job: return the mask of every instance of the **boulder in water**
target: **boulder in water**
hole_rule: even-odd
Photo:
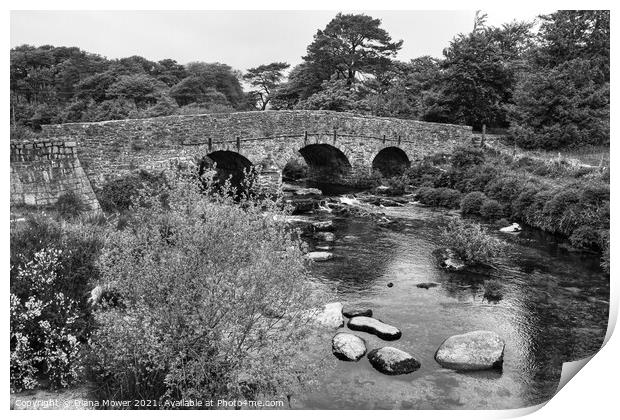
[[[314,188],[300,188],[298,189],[293,191],[294,196],[318,196],[322,195],[322,191],[318,189]]]
[[[511,225],[506,227],[500,228],[500,232],[507,233],[517,233],[521,231],[522,230],[521,226],[517,223],[512,223]]]
[[[408,353],[393,347],[384,347],[372,350],[368,354],[368,358],[372,366],[379,371],[388,375],[396,375],[407,374],[413,372],[421,367],[421,363]]]
[[[312,225],[312,229],[316,232],[323,231],[330,231],[334,230],[334,226],[332,221],[328,220],[329,221],[320,221],[312,222],[311,227]]]
[[[335,241],[335,235],[331,232],[317,232],[313,235],[315,239],[324,241],[331,242]]]
[[[363,357],[366,353],[366,344],[363,339],[353,334],[341,332],[335,335],[332,340],[332,353],[339,359],[345,361],[357,361]]]
[[[344,320],[342,316],[342,311],[343,305],[339,302],[335,302],[326,304],[323,309],[315,318],[316,321],[322,325],[327,327],[336,329],[342,327],[344,324]]]
[[[312,260],[313,261],[325,261],[329,260],[333,258],[333,254],[329,252],[319,251],[313,251],[315,252],[310,252],[305,256],[308,258]]]
[[[350,319],[347,325],[351,330],[357,331],[361,331],[373,334],[386,341],[391,341],[399,339],[402,334],[399,329],[395,327],[382,322],[382,321],[366,316],[357,316]]]
[[[353,308],[347,308],[342,311],[343,315],[348,318],[352,318],[357,316],[361,316],[372,317],[373,313],[371,309],[355,307],[351,307]]]
[[[475,331],[450,337],[443,342],[435,353],[435,359],[442,367],[462,371],[483,370],[502,367],[503,361],[503,357],[505,345],[504,340],[496,333],[489,331]]]

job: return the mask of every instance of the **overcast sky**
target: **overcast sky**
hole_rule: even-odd
[[[12,11],[11,16],[11,47],[24,44],[36,45],[77,46],[84,50],[111,58],[139,55],[155,61],[170,57],[183,64],[191,61],[222,62],[240,70],[275,61],[284,61],[294,65],[300,62],[307,46],[318,29],[323,29],[338,11]],[[423,55],[441,57],[443,49],[456,34],[472,30],[475,11],[373,11],[363,12],[382,20],[382,26],[395,40],[404,39],[404,45],[397,58],[404,61]],[[489,24],[498,26],[512,20],[533,20],[537,15],[552,12],[544,8],[537,10],[504,10],[487,10]]]

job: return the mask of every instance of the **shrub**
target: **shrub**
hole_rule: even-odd
[[[73,191],[70,191],[61,195],[60,195],[55,205],[55,208],[59,216],[63,218],[68,219],[74,218],[80,215],[89,209],[79,195]]]
[[[484,230],[480,224],[469,222],[456,218],[451,220],[447,227],[441,233],[441,239],[443,244],[448,248],[452,249],[462,259],[469,264],[488,263],[491,259],[500,256],[505,247],[504,243],[490,235]]]
[[[154,195],[160,195],[164,200],[163,191],[165,191],[166,180],[163,173],[157,174],[153,174],[143,170],[137,172],[108,182],[96,192],[97,197],[102,208],[106,212],[122,212],[126,211],[133,205],[140,205],[141,203],[135,199],[145,190]]]
[[[311,383],[304,377],[321,373],[317,365],[305,357],[313,328],[306,311],[315,306],[322,296],[311,285],[299,241],[281,221],[279,203],[243,197],[237,203],[227,193],[204,195],[200,184],[188,176],[172,180],[167,190],[171,204],[168,209],[153,196],[148,206],[135,208],[126,230],[111,233],[101,259],[102,285],[117,290],[122,305],[102,310],[95,315],[100,327],[92,338],[92,364],[97,379],[100,398],[129,399],[138,398],[161,399],[210,399],[215,395],[224,399],[255,399],[259,396],[289,395],[303,383]],[[317,362],[325,363],[323,355],[319,351]]]
[[[586,225],[587,226],[581,226],[575,229],[571,235],[569,239],[572,245],[578,248],[596,248],[599,246],[600,242],[599,232],[594,228]]]
[[[472,166],[465,169],[457,178],[454,184],[454,187],[459,190],[465,192],[480,191],[484,191],[489,183],[498,177],[499,172],[495,165],[486,164],[482,165]]]
[[[479,215],[481,206],[487,199],[486,195],[479,191],[474,191],[464,196],[461,202],[460,206],[462,214],[466,215],[468,214]]]
[[[447,188],[438,188],[424,187],[417,190],[415,197],[419,202],[426,205],[453,208],[460,208],[461,193],[459,191]]]
[[[38,253],[48,249],[58,250],[57,263],[53,265],[54,270],[54,284],[55,290],[75,302],[80,316],[75,322],[78,338],[82,341],[86,340],[90,333],[90,306],[86,300],[93,283],[97,281],[99,274],[96,262],[103,245],[101,227],[79,224],[59,223],[44,216],[29,216],[26,221],[12,228],[10,234],[11,239],[10,256],[11,269],[10,274],[10,292],[22,300],[27,300],[31,292],[31,281],[20,274],[23,268],[34,261]]]
[[[514,176],[507,176],[496,179],[488,184],[484,191],[488,197],[492,198],[504,203],[510,203],[518,197],[523,190],[524,179]]]
[[[470,147],[456,147],[452,153],[451,163],[453,167],[458,168],[464,168],[469,166],[478,165],[482,164],[485,160],[484,153],[482,149]]]
[[[10,357],[11,387],[13,391],[20,391],[24,389],[31,389],[39,385],[39,373],[46,373],[52,387],[66,387],[76,382],[82,369],[81,344],[78,340],[79,328],[76,322],[80,315],[78,304],[63,293],[57,283],[61,252],[57,250],[47,249],[36,253],[33,260],[17,268],[15,281],[26,286],[28,291],[24,297],[11,293],[10,298]]]
[[[408,180],[408,184],[412,185],[416,187],[423,186],[433,186],[437,178],[442,174],[442,170],[430,164],[425,159],[425,161],[413,164],[405,171],[404,175]]]
[[[480,214],[483,218],[491,220],[496,220],[502,218],[504,214],[504,210],[502,205],[498,201],[491,199],[487,199],[480,208]]]

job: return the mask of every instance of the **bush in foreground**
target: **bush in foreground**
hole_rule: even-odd
[[[237,203],[227,194],[209,196],[201,193],[201,184],[181,176],[168,189],[170,207],[166,209],[156,198],[152,198],[149,206],[137,207],[125,230],[111,233],[101,260],[103,286],[114,289],[119,294],[121,305],[103,309],[95,315],[99,326],[92,338],[92,363],[99,385],[99,397],[109,399],[210,399],[214,396],[224,399],[257,399],[262,396],[288,396],[303,385],[307,385],[320,370],[306,356],[313,327],[304,314],[317,303],[317,293],[309,280],[299,242],[274,215],[280,214],[277,203],[242,197]],[[322,354],[316,353],[322,366],[325,362]]]
[[[444,246],[453,250],[463,260],[468,264],[488,263],[494,258],[501,255],[505,247],[504,243],[487,233],[480,224],[469,222],[456,218],[455,217],[441,233],[441,239]]]
[[[480,215],[480,209],[487,198],[485,194],[479,191],[474,191],[464,196],[461,202],[460,206],[462,214],[466,215],[470,214],[475,215]]]

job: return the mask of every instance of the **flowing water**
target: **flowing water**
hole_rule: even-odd
[[[334,260],[313,263],[312,272],[317,280],[332,287],[343,304],[372,308],[376,318],[401,329],[403,338],[388,343],[368,333],[354,332],[366,340],[368,349],[391,345],[414,355],[421,363],[420,369],[408,375],[388,376],[375,370],[364,356],[359,362],[338,361],[322,376],[317,390],[295,401],[294,408],[331,409],[494,409],[526,407],[546,401],[555,393],[560,376],[562,363],[590,356],[600,348],[606,332],[609,302],[609,276],[600,270],[598,256],[572,250],[559,239],[527,227],[517,235],[495,233],[510,245],[503,256],[494,261],[495,268],[480,272],[448,272],[438,267],[432,252],[440,246],[438,238],[441,227],[458,212],[433,209],[411,203],[401,207],[380,209],[369,205],[400,222],[394,227],[384,228],[366,218],[321,216],[310,216],[314,219],[333,220],[335,225]],[[442,368],[433,359],[436,349],[449,336],[475,330],[492,330],[506,341],[503,370],[462,373]],[[428,289],[415,287],[420,282],[438,282],[439,286]],[[495,283],[495,297],[487,299],[484,292]],[[308,240],[311,249],[319,243]],[[346,325],[337,331],[349,331]]]

